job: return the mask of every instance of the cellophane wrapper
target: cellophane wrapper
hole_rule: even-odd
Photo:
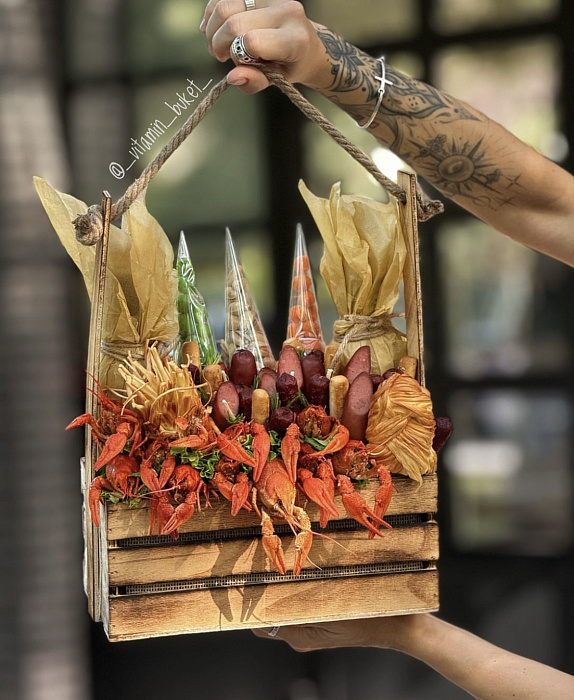
[[[341,195],[340,182],[333,186],[328,200],[314,196],[301,180],[299,188],[314,218],[324,242],[324,252],[320,265],[320,270],[341,319],[347,315],[390,318],[399,295],[399,285],[402,279],[407,250],[400,226],[397,205],[393,197],[387,204],[359,196]],[[377,337],[347,342],[337,365],[345,365],[358,347],[369,344],[371,348],[372,373],[381,373],[397,365],[401,357],[406,354],[406,340],[403,334],[389,322]],[[334,327],[342,334],[347,332],[346,322],[339,320]]]
[[[296,238],[289,308],[289,321],[286,336],[287,340],[298,340],[306,353],[316,349],[324,351],[325,345],[322,332],[315,287],[311,271],[308,251],[302,226],[298,223],[296,231]]]
[[[131,345],[143,348],[146,344],[158,341],[169,346],[178,336],[178,324],[176,304],[177,294],[177,274],[174,268],[174,253],[172,245],[159,223],[147,211],[144,191],[123,216],[121,227],[110,226],[102,331],[102,342],[110,346],[122,346]],[[77,216],[87,212],[87,205],[73,196],[56,191],[44,179],[36,177],[33,182],[51,223],[64,247],[82,274],[87,291],[91,297],[95,263],[95,246],[85,246],[76,239],[73,221]],[[104,354],[100,365],[99,382],[112,393],[124,389],[124,381],[117,369],[122,359]]]
[[[254,301],[239,257],[234,246],[230,231],[226,230],[226,273],[225,306],[226,310],[225,323],[225,338],[221,344],[224,362],[228,365],[234,352],[240,349],[248,350],[254,355],[258,370],[264,366],[274,368],[276,362],[258,311]]]
[[[209,319],[208,313],[204,299],[196,285],[194,268],[191,262],[185,235],[181,232],[179,241],[177,257],[178,289],[177,310],[178,310],[179,330],[178,361],[182,363],[181,348],[184,342],[194,341],[198,344],[202,365],[213,364],[217,363],[220,358]]]

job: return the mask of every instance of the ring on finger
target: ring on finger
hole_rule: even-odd
[[[244,0],[246,11],[252,10],[255,9],[256,5],[255,4],[255,0]]]
[[[235,37],[231,45],[231,52],[235,58],[238,62],[244,64],[248,64],[257,63],[258,59],[250,54],[245,48],[244,39],[244,35],[240,35],[242,36]]]
[[[271,628],[271,629],[267,634],[269,635],[267,636],[273,637],[277,636],[278,633],[280,628],[279,626],[275,626]]]

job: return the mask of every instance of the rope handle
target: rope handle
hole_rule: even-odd
[[[407,201],[407,193],[398,185],[384,175],[364,152],[351,142],[328,120],[290,83],[278,72],[268,65],[254,64],[267,78],[273,84],[277,87],[310,119],[327,133],[356,160],[392,195],[403,204]],[[214,86],[179,130],[141,174],[128,188],[124,194],[111,208],[111,221],[115,220],[125,213],[158,172],[170,156],[174,153],[201,121],[229,86],[226,76]],[[100,205],[91,205],[86,213],[73,220],[77,240],[85,245],[94,245],[101,238],[103,230],[103,215]],[[419,221],[425,221],[443,211],[443,203],[437,200],[430,200],[417,187],[417,215]]]

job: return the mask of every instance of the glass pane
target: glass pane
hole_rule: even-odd
[[[62,3],[66,16],[66,55],[70,77],[77,79],[114,76],[120,71],[123,49],[121,41],[121,8],[122,0],[77,0],[73,2]]]
[[[89,83],[71,93],[68,106],[68,124],[71,146],[70,151],[74,168],[75,178],[74,189],[77,196],[89,203],[100,202],[103,189],[108,190],[115,200],[123,195],[130,180],[118,180],[111,175],[108,167],[126,151],[129,94],[123,85],[106,81],[104,85]]]
[[[420,14],[418,0],[386,0],[382,7],[380,0],[361,0],[359,7],[345,0],[306,0],[305,5],[307,15],[314,21],[324,24],[353,42],[363,46],[375,45],[383,41],[403,39],[411,36],[419,29]]]
[[[433,6],[432,23],[435,30],[443,34],[474,29],[547,20],[556,15],[560,5],[559,0],[479,0],[436,0]]]
[[[512,241],[475,219],[465,219],[441,225],[437,234],[442,279],[445,292],[445,320],[447,339],[446,363],[451,373],[469,379],[478,379],[490,376],[517,376],[541,372],[563,373],[571,368],[571,352],[566,332],[571,314],[565,289],[569,276],[569,268]]]
[[[551,38],[538,39],[501,45],[456,46],[440,52],[433,66],[433,81],[441,88],[467,102],[502,124],[514,134],[550,158],[560,160],[566,156],[566,141],[563,135],[557,133],[556,99],[560,83],[560,60],[557,46]]]
[[[141,71],[174,68],[187,68],[191,71],[198,66],[202,68],[212,65],[214,74],[219,72],[219,63],[209,54],[205,37],[198,29],[206,4],[203,0],[164,0],[160,3],[156,0],[127,0],[125,24],[127,35],[127,53],[131,69],[137,72]],[[190,74],[190,78],[196,78],[195,74]]]
[[[259,116],[259,98],[245,95],[237,90],[228,90],[206,116],[196,129],[171,157],[150,185],[147,201],[150,209],[173,238],[178,233],[182,220],[187,224],[206,224],[212,222],[233,227],[241,222],[259,220],[265,213],[266,189],[264,178],[263,156],[260,141],[262,131]],[[177,94],[186,95],[189,101],[193,100],[190,91],[199,87],[209,89],[209,78],[198,75],[193,89],[185,78],[142,88],[137,92],[134,109],[137,120],[131,142],[127,144],[123,160],[118,159],[125,171],[133,162],[133,169],[128,172],[123,183],[135,177],[159,152],[196,107],[201,95],[184,110]],[[237,129],[239,114],[249,128]]]
[[[572,494],[574,485],[570,467],[571,461],[572,406],[568,398],[558,393],[505,391],[458,392],[452,398],[448,408],[454,424],[454,435],[444,450],[444,463],[449,475],[449,493],[453,541],[460,549],[543,556],[550,556],[562,553],[572,544],[574,531]]]

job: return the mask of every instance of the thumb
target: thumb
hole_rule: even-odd
[[[269,86],[269,81],[260,71],[253,67],[243,66],[237,66],[228,73],[227,78],[227,82],[231,85],[238,87],[244,92],[248,94],[254,94],[264,89]]]

